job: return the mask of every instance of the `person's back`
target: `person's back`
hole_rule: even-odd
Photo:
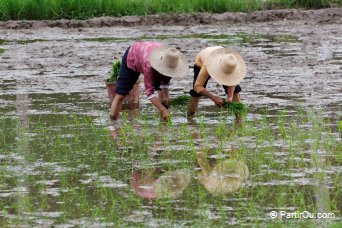
[[[232,49],[226,48],[219,46],[214,46],[203,49],[196,55],[194,67],[193,86],[189,93],[192,97],[189,103],[188,110],[188,116],[192,116],[197,112],[199,99],[202,95],[212,100],[217,106],[221,106],[224,104],[224,100],[218,96],[214,95],[205,89],[210,78],[213,78],[215,81],[223,86],[224,90],[227,95],[226,102],[240,102],[240,94],[241,88],[238,84],[243,79],[246,74],[246,65],[241,55]]]
[[[215,46],[211,47],[208,47],[204,49],[201,50],[197,55],[195,59],[195,65],[201,68],[204,62],[207,57],[211,52],[220,48],[224,48],[221,46]]]
[[[116,94],[112,103],[110,114],[111,121],[118,119],[122,103],[125,97],[133,87],[141,72],[144,76],[145,92],[149,101],[160,111],[161,117],[165,120],[169,120],[168,103],[169,98],[168,95],[168,85],[171,78],[184,76],[188,69],[187,60],[177,49],[168,47],[158,42],[137,42],[128,47],[122,58],[122,62],[118,79],[117,81],[115,90]],[[154,92],[156,90],[160,90],[159,97],[155,97]]]

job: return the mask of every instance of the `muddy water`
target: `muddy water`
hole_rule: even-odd
[[[263,118],[257,111],[261,109],[268,109],[268,119],[275,119],[281,110],[289,110],[289,118],[297,112],[299,106],[319,108],[334,121],[341,117],[342,34],[339,21],[326,23],[302,20],[298,21],[281,21],[223,25],[149,26],[63,29],[43,27],[17,30],[0,29],[0,107],[2,126],[2,141],[0,157],[1,169],[0,196],[1,200],[0,225],[13,226],[29,224],[37,226],[62,225],[69,227],[80,225],[97,226],[112,226],[118,221],[131,225],[142,224],[149,226],[177,224],[182,225],[193,224],[196,220],[208,224],[248,224],[272,222],[267,215],[271,210],[286,210],[290,212],[316,208],[299,202],[315,199],[320,210],[340,212],[341,207],[329,208],[325,202],[340,197],[335,189],[340,187],[341,164],[338,159],[322,149],[321,154],[313,158],[310,152],[315,140],[308,138],[303,145],[299,140],[292,143],[307,148],[300,155],[291,156],[291,145],[280,139],[263,142],[265,147],[272,145],[273,151],[259,149],[249,154],[246,161],[253,161],[257,152],[266,154],[265,161],[246,162],[252,176],[243,183],[247,191],[221,199],[199,184],[197,173],[202,168],[195,164],[198,159],[171,155],[204,147],[217,148],[217,139],[209,133],[221,124],[218,109],[208,100],[202,98],[200,113],[206,115],[195,121],[199,126],[201,122],[211,123],[211,127],[204,128],[208,138],[195,138],[194,145],[188,142],[177,129],[188,123],[183,111],[172,110],[176,128],[159,136],[156,118],[150,117],[144,120],[150,125],[155,126],[155,130],[138,133],[145,122],[140,121],[132,131],[144,136],[141,140],[151,140],[144,137],[149,135],[168,138],[170,145],[159,145],[146,148],[154,154],[153,159],[140,156],[138,152],[147,150],[136,145],[119,147],[114,154],[106,154],[111,141],[106,133],[99,130],[108,126],[108,100],[104,82],[109,73],[112,60],[119,58],[132,42],[140,40],[156,40],[181,49],[189,58],[189,66],[192,66],[196,53],[203,48],[212,45],[228,46],[241,52],[247,62],[248,74],[242,84],[242,100],[251,108],[246,120],[259,120]],[[162,202],[149,201],[141,200],[132,187],[132,169],[136,169],[138,174],[147,173],[142,194],[151,194],[152,182],[165,171],[178,169],[187,175],[174,177],[178,183],[187,183],[183,198]],[[170,97],[186,94],[192,83],[192,67],[186,78],[171,83]],[[244,136],[243,143],[247,151],[253,151],[260,142],[256,133]],[[223,89],[211,80],[208,89],[223,96]],[[210,160],[230,158],[225,154],[212,152],[208,156]],[[143,96],[142,109],[151,115],[154,111]],[[240,140],[235,139],[221,148],[231,152],[231,144],[241,144]],[[89,117],[96,125],[76,124],[85,117]],[[260,200],[251,205],[249,200],[252,195],[260,196]],[[302,197],[293,197],[294,203],[289,200],[291,191]],[[279,131],[277,124],[272,122],[271,129]],[[266,199],[269,195],[278,199],[270,202]],[[301,165],[292,167],[294,161],[302,161]],[[339,134],[330,136],[339,143]],[[302,129],[310,131],[310,125],[303,125]],[[233,124],[234,118],[228,117],[228,124]],[[316,162],[324,164],[325,168],[312,164]],[[195,181],[188,183],[189,174]],[[196,132],[196,125],[188,127]],[[325,186],[322,190],[317,183]],[[89,150],[97,151],[93,155]],[[111,203],[106,202],[110,197]]]
[[[178,47],[189,57],[189,65],[191,66],[196,53],[204,47],[212,45],[220,45],[227,46],[237,49],[245,57],[248,68],[247,78],[241,83],[243,89],[242,98],[248,104],[258,106],[297,106],[301,104],[310,105],[326,106],[335,111],[339,109],[341,98],[341,37],[339,24],[317,24],[303,21],[299,22],[281,22],[257,23],[251,25],[230,25],[186,26],[130,27],[62,29],[58,28],[40,28],[33,30],[2,30],[0,38],[2,42],[1,47],[5,51],[1,55],[1,96],[8,96],[19,93],[37,94],[70,93],[84,93],[87,99],[101,102],[106,96],[103,86],[103,82],[106,78],[110,69],[110,63],[115,58],[119,58],[130,44],[137,40],[159,40],[166,44]],[[173,94],[182,92],[186,93],[190,89],[192,69],[189,69],[188,77],[180,81],[173,83]],[[10,99],[0,98],[3,103],[11,103]],[[215,82],[209,84],[215,89]]]

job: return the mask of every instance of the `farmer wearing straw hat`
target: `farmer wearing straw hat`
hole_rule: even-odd
[[[193,115],[197,112],[199,99],[202,95],[211,99],[217,106],[221,106],[224,104],[224,100],[206,90],[206,86],[209,79],[212,78],[217,82],[222,85],[227,95],[226,101],[229,102],[233,101],[238,102],[240,101],[240,94],[241,88],[238,84],[245,76],[247,71],[245,63],[240,54],[232,49],[219,46],[212,46],[214,47],[209,47],[202,50],[198,53],[195,60],[194,71],[193,89],[188,93],[192,96],[188,108],[188,115]]]
[[[187,61],[186,57],[177,50],[177,49],[165,46],[163,44],[156,42],[137,42],[128,48],[122,58],[122,62],[119,75],[116,86],[116,94],[111,106],[110,117],[113,121],[118,119],[122,103],[125,97],[133,87],[141,72],[144,76],[145,91],[148,99],[159,111],[162,119],[167,120],[169,119],[168,105],[169,100],[168,87],[171,78],[176,78],[184,76],[188,69]],[[157,98],[154,94],[155,90],[160,90]]]

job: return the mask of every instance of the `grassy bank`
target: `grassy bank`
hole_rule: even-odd
[[[86,19],[94,17],[105,16],[145,15],[160,13],[184,13],[207,12],[217,13],[228,12],[247,12],[269,8],[320,8],[341,5],[341,0],[301,0],[297,1],[291,0],[280,0],[272,1],[268,0],[264,1],[260,0],[243,0],[239,1],[233,0],[213,0],[211,1],[203,0],[116,0],[0,0],[0,20],[20,20],[65,19]]]

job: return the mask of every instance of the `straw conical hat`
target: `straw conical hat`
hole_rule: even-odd
[[[231,86],[236,85],[243,80],[247,72],[247,68],[245,62],[239,53],[238,53],[232,49],[228,48],[220,48],[211,52],[206,59],[204,63],[206,65],[209,75],[217,82],[222,85]]]
[[[188,70],[188,62],[186,57],[181,52],[174,48],[163,46],[155,48],[151,53],[150,56],[150,63],[153,68],[157,71],[163,75],[174,78],[177,77],[184,77]]]

